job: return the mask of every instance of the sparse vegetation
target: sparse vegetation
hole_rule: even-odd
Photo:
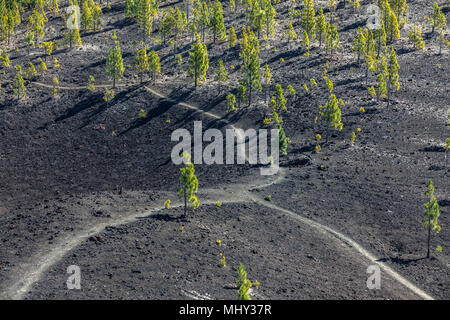
[[[191,204],[191,209],[195,209],[199,207],[200,203],[197,198],[196,194],[198,190],[198,182],[197,178],[195,174],[194,164],[190,160],[190,156],[187,152],[183,152],[183,157],[185,160],[185,167],[180,169],[180,187],[177,191],[179,195],[184,201],[184,216],[187,217],[187,203],[190,202]]]
[[[428,234],[427,239],[427,258],[431,258],[430,257],[431,232],[440,233],[441,227],[439,224],[438,219],[440,215],[439,205],[436,198],[434,194],[435,189],[432,180],[430,179],[427,185],[428,190],[424,194],[430,198],[429,202],[424,204],[425,208],[425,215],[422,221],[424,227],[427,231]]]
[[[86,254],[77,255],[77,260],[92,257],[93,269],[105,255],[91,255],[95,244],[111,248],[116,238],[117,256],[125,248],[135,259],[117,258],[118,267],[129,262],[134,277],[112,272],[103,278],[105,290],[77,291],[78,295],[104,293],[106,298],[120,296],[129,285],[129,297],[143,297],[133,280],[163,273],[166,286],[197,269],[223,277],[242,258],[257,278],[261,276],[260,262],[264,259],[264,289],[257,298],[299,298],[299,292],[283,274],[293,265],[304,268],[316,267],[317,278],[298,273],[299,281],[312,290],[301,290],[302,297],[373,298],[361,285],[349,290],[344,281],[357,278],[358,259],[332,242],[326,244],[333,258],[312,242],[327,240],[330,233],[339,231],[372,254],[390,260],[389,267],[412,283],[398,291],[394,280],[392,290],[376,292],[379,299],[409,298],[409,288],[417,287],[434,298],[447,297],[442,277],[422,277],[422,271],[431,268],[440,275],[449,254],[442,234],[435,236],[448,222],[447,176],[450,140],[442,113],[448,98],[448,1],[386,0],[367,1],[261,0],[185,0],[177,2],[150,0],[0,0],[0,162],[5,163],[0,173],[0,224],[2,228],[0,256],[11,283],[7,292],[18,289],[24,298],[47,297],[53,283],[24,290],[31,279],[19,271],[25,252],[31,265],[40,265],[34,248],[48,247],[44,259],[51,255],[67,236],[77,237],[88,226],[119,225],[125,220],[133,223],[100,230],[83,244]],[[422,223],[427,233],[427,258],[432,258],[435,247],[436,259],[420,259],[412,248],[425,241],[425,233],[417,232],[418,221],[405,214],[421,207],[407,195],[417,194],[424,175],[430,178]],[[151,256],[159,259],[151,268],[133,268],[146,252],[151,240]],[[250,299],[251,285],[242,266],[239,299]],[[330,263],[347,277],[326,274],[333,286],[317,285]],[[175,214],[199,207],[198,193],[207,204],[186,222]],[[205,293],[209,277],[196,279],[195,295]],[[183,133],[183,149],[171,152],[179,128]],[[212,129],[210,144],[198,143],[197,134]],[[230,141],[239,143],[243,135],[243,149],[235,145],[232,157],[223,145]],[[178,173],[171,161],[183,152],[185,162]],[[79,212],[84,213],[74,222],[84,224],[72,229],[66,220]],[[153,298],[157,278],[153,277],[145,295]],[[116,290],[106,290],[114,281],[128,284]],[[212,290],[215,299],[227,297],[227,291]],[[155,212],[151,219],[131,219],[143,213]],[[271,178],[262,174],[269,166],[277,171]],[[217,161],[209,166],[204,151],[214,156]],[[369,236],[360,244],[361,230],[369,230]],[[173,196],[176,188],[181,201],[171,202]],[[316,228],[305,228],[295,222],[307,225],[310,220]],[[66,265],[68,255],[61,255],[61,265]],[[49,279],[44,269],[38,281]],[[102,209],[112,207],[114,202],[114,215]],[[254,164],[254,146],[260,151]],[[302,254],[293,254],[300,242]],[[168,288],[166,297],[172,298],[174,290]],[[433,181],[440,187],[435,195]],[[183,269],[177,273],[181,256]],[[272,142],[279,142],[276,154]],[[246,164],[232,164],[242,158]],[[356,268],[350,270],[342,261]],[[57,289],[52,297],[60,297]]]

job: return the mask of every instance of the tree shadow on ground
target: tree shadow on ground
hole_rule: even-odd
[[[183,214],[177,216],[173,216],[168,214],[154,214],[156,215],[152,215],[144,217],[137,217],[138,220],[153,220],[169,222],[169,221],[178,222],[184,222],[187,220],[186,219]]]
[[[175,105],[183,101],[190,92],[185,92],[179,96],[175,99],[170,96],[167,98],[163,98],[159,99],[157,107],[152,109],[148,111],[145,118],[141,118],[134,120],[130,127],[118,134],[119,136],[123,135],[146,124],[154,118],[158,117],[166,112]],[[136,89],[141,87],[137,86]]]
[[[47,128],[51,123],[55,123],[60,122],[73,117],[82,112],[94,106],[103,102],[103,95],[99,92],[94,93],[86,95],[86,93],[83,93],[83,99],[77,103],[71,108],[67,110],[64,114],[58,117],[52,122],[47,122],[37,129],[39,130],[43,130]]]
[[[398,54],[396,55],[401,55],[410,53],[416,51],[416,49],[412,48],[402,48],[398,49],[396,53]]]
[[[445,152],[446,150],[441,146],[429,146],[427,147],[425,147],[418,150],[421,152]]]
[[[351,24],[345,26],[339,30],[337,31],[341,32],[345,32],[353,29],[357,29],[359,27],[364,27],[366,23],[366,21],[362,20],[361,21],[357,21]]]
[[[385,257],[377,260],[375,261],[382,262],[386,262],[390,261],[397,264],[406,265],[426,259],[426,257],[416,258],[409,258],[391,257]]]

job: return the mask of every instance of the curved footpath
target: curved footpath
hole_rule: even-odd
[[[25,295],[50,267],[54,265],[58,262],[70,251],[80,244],[89,237],[103,231],[105,227],[123,225],[136,221],[140,217],[152,216],[165,207],[161,206],[152,208],[143,214],[132,214],[128,216],[118,218],[112,222],[99,224],[78,234],[68,236],[63,240],[48,249],[43,253],[36,254],[31,260],[33,262],[21,267],[21,271],[16,274],[12,285],[4,292],[0,293],[0,297],[4,299],[22,299]],[[393,269],[382,262],[371,253],[347,236],[336,230],[290,210],[285,209],[264,200],[254,195],[251,191],[267,187],[279,183],[285,179],[285,174],[284,169],[280,167],[278,175],[276,178],[257,187],[253,185],[233,185],[233,188],[239,188],[238,197],[233,199],[221,201],[224,203],[237,203],[254,202],[260,205],[282,212],[290,217],[315,229],[341,241],[352,248],[351,249],[365,258],[373,264],[376,264],[394,279],[420,297],[427,300],[433,300],[432,297],[399,274]],[[221,117],[213,113],[203,111],[197,107],[184,102],[175,103],[180,106],[201,112],[210,117],[217,119],[221,119]],[[150,87],[144,86],[145,89],[159,98],[171,100],[170,98]],[[85,89],[85,86],[59,86],[63,90],[76,90]],[[53,88],[53,85],[37,82],[31,83],[43,87]],[[103,84],[95,87],[108,87],[112,85]],[[233,129],[238,129],[233,125],[228,123],[229,127]],[[184,204],[176,203],[173,207],[179,207]],[[202,204],[214,204],[213,200]],[[121,84],[117,86],[127,86],[127,84]]]

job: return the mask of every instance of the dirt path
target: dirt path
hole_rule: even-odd
[[[164,207],[155,207],[143,214],[133,214],[120,218],[113,222],[103,223],[96,226],[74,236],[70,236],[53,247],[53,248],[42,253],[37,254],[30,264],[23,266],[16,276],[17,280],[4,292],[0,296],[0,297],[10,299],[22,299],[35,282],[39,280],[44,273],[53,265],[59,261],[64,255],[89,237],[103,231],[105,227],[122,225],[136,221],[138,217],[146,217],[154,214]],[[410,282],[390,267],[380,261],[372,254],[357,243],[345,235],[327,226],[314,221],[294,212],[275,205],[252,194],[252,190],[264,188],[279,183],[285,179],[285,171],[281,166],[277,177],[268,182],[256,187],[249,185],[233,185],[233,188],[238,191],[233,200],[224,200],[223,203],[243,203],[251,201],[275,210],[282,212],[290,217],[307,225],[331,237],[337,238],[345,244],[349,246],[357,253],[369,260],[371,264],[376,264],[394,279],[422,298],[429,300],[434,299],[425,292]],[[182,102],[178,105],[201,112],[215,119],[220,119],[219,116],[210,112],[205,112],[195,106]],[[153,94],[161,98],[171,99],[149,87],[145,86],[144,88]],[[69,87],[61,86],[60,89],[67,90],[76,90],[83,89],[86,87]],[[34,84],[45,87],[51,88],[54,86],[43,83],[33,82]],[[106,87],[109,85],[98,85],[95,87]],[[202,202],[205,204],[212,204],[215,202]],[[182,204],[177,203],[175,206],[180,207]],[[231,128],[236,129],[237,128],[230,124]]]

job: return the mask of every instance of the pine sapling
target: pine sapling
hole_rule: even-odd
[[[230,93],[229,93],[226,98],[227,104],[227,111],[231,112],[236,110],[236,98],[234,94]]]
[[[425,208],[425,215],[422,221],[424,228],[428,230],[427,243],[427,258],[430,258],[431,231],[434,231],[435,233],[439,233],[442,227],[438,223],[438,219],[440,215],[439,205],[435,196],[434,195],[434,188],[432,180],[430,179],[427,185],[428,190],[424,194],[430,197],[430,201],[424,204]]]
[[[197,198],[196,194],[198,190],[198,180],[195,174],[194,164],[190,160],[190,156],[187,152],[183,152],[182,156],[183,156],[185,163],[185,167],[180,169],[180,187],[177,191],[180,197],[184,199],[184,216],[187,217],[187,202],[191,202],[191,209],[195,209],[199,207],[200,203]]]
[[[222,83],[226,83],[228,79],[228,74],[223,64],[223,62],[224,61],[220,60],[218,62],[218,67],[216,70],[216,72],[214,80],[218,82],[218,88],[219,94],[221,91],[221,87]]]

